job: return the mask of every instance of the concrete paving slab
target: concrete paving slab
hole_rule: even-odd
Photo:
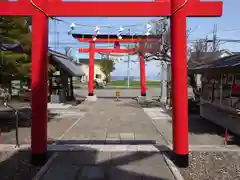
[[[120,139],[123,140],[134,140],[135,138],[135,137],[134,133],[120,133]]]
[[[89,148],[88,150],[75,152],[58,152],[58,155],[51,163],[45,174],[41,180],[61,180],[65,179],[72,180],[114,180],[119,179],[124,180],[143,179],[156,180],[154,179],[165,180],[174,180],[174,177],[170,170],[166,164],[163,157],[161,152],[107,152],[109,153],[103,152],[95,151]]]
[[[80,167],[75,165],[67,164],[59,164],[53,163],[50,168],[49,168],[45,174],[41,179],[42,180],[67,180],[75,180],[76,173],[79,171]]]
[[[134,140],[136,140],[140,143],[146,143],[146,140],[153,143],[157,142],[160,143],[166,143],[161,139],[161,134],[157,131],[155,126],[150,118],[144,113],[142,109],[137,103],[137,102],[131,99],[125,99],[117,103],[110,99],[98,99],[95,103],[91,105],[91,108],[84,116],[70,131],[66,133],[62,139],[67,140],[77,140],[77,138],[84,140],[89,140],[89,143],[95,143],[98,141],[105,140],[105,143],[125,143],[129,142],[133,143]],[[78,135],[80,134],[84,134],[84,137]]]
[[[76,176],[76,180],[105,180],[105,171],[104,167],[98,166],[84,166],[81,170],[77,177]]]
[[[161,153],[154,145],[156,141],[165,145],[166,143],[163,139],[150,118],[146,115],[140,106],[133,99],[124,99],[119,102],[109,99],[98,99],[95,103],[91,104],[91,107],[81,120],[77,121],[75,125],[62,136],[62,141],[58,141],[62,146],[67,145],[70,151],[60,152],[57,158],[52,162],[51,167],[46,175],[44,180],[55,180],[60,175],[57,175],[58,171],[65,168],[65,171],[61,172],[65,177],[67,176],[63,173],[72,173],[67,179],[71,179],[74,175],[75,179],[87,180],[91,179],[98,180],[106,179],[110,180],[125,179],[123,180],[134,179],[150,179],[152,180],[164,178],[170,180],[175,179],[168,167]],[[92,144],[86,145],[79,152],[76,147],[71,147],[71,143],[76,144],[82,141],[86,143],[85,139]],[[94,143],[99,143],[94,149]],[[101,142],[105,141],[105,145]],[[53,175],[55,172],[56,176]]]
[[[170,171],[166,166],[147,166],[141,165],[143,166],[131,165],[125,165],[121,166],[111,167],[110,174],[110,179],[112,180],[119,179],[135,180],[143,180],[141,179],[148,180],[175,180]]]

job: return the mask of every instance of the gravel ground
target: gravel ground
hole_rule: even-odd
[[[240,152],[190,152],[189,157],[190,164],[188,168],[182,168],[179,169],[181,173],[185,180],[240,180]]]
[[[30,154],[31,156],[30,151],[13,152],[13,151],[7,151],[3,152],[0,152],[0,179],[3,180],[31,180],[37,173],[40,169],[42,167],[31,166],[33,165],[29,164]]]

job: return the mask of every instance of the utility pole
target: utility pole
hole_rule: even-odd
[[[212,50],[214,53],[217,49],[217,45],[216,43],[217,37],[217,24],[214,24],[213,31],[213,45]]]
[[[57,32],[57,39],[56,46],[58,50],[59,47],[59,32]]]
[[[53,19],[53,24],[54,38],[54,50],[57,51],[57,34],[56,29],[57,23],[55,19]]]
[[[127,73],[128,75],[127,74],[128,78],[128,88],[130,88],[130,55],[128,52],[128,68]],[[130,36],[130,29],[128,29],[128,33]],[[127,47],[129,50],[130,46],[129,43]]]
[[[207,51],[208,53],[208,37],[206,37],[205,43],[204,47],[205,46],[204,48],[206,53]]]

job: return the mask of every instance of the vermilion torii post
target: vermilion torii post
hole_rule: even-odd
[[[47,16],[88,17],[150,17],[171,16],[171,39],[172,43],[171,47],[172,59],[172,74],[173,108],[173,144],[175,153],[179,159],[177,162],[182,166],[188,165],[188,123],[187,90],[187,74],[186,51],[186,17],[214,17],[222,15],[222,2],[203,2],[199,0],[165,0],[154,2],[92,2],[72,2],[56,0],[20,0],[16,2],[0,2],[0,16],[33,16],[32,27],[32,35],[33,39],[32,48],[32,138],[31,142],[32,152],[32,163],[37,164],[44,163],[47,158],[46,153],[47,149],[47,64],[48,20]]]
[[[140,50],[139,56],[140,60],[139,58],[140,62],[140,76],[141,92],[141,96],[144,97],[146,96],[146,79],[145,66],[145,62],[144,53],[146,53]],[[143,49],[144,48],[144,44],[141,42],[139,43],[140,49]]]
[[[89,80],[88,78],[89,83],[88,88],[88,96],[93,96],[94,94],[94,64],[95,48],[95,44],[94,42],[90,42],[89,47],[90,45],[89,50],[90,48],[89,55],[89,78],[88,76]]]
[[[141,92],[141,96],[144,97],[146,96],[146,80],[145,65],[145,60],[144,55],[140,54],[139,56],[140,64],[140,80]]]
[[[89,74],[94,74],[94,68],[90,68],[90,67],[94,66],[94,53],[121,53],[135,54],[139,54],[140,64],[140,78],[141,92],[141,96],[146,96],[146,80],[145,67],[145,63],[144,54],[140,53],[138,53],[138,50],[134,48],[130,49],[121,49],[120,47],[120,43],[137,43],[142,44],[142,42],[152,42],[161,40],[160,36],[146,36],[144,35],[138,36],[122,35],[122,39],[117,38],[116,35],[99,35],[96,40],[93,40],[93,35],[85,34],[72,34],[72,36],[81,42],[89,42],[90,44],[90,48],[79,48],[79,53],[89,53],[93,53],[92,55],[90,54],[89,59]],[[104,43],[118,43],[118,46],[111,49],[109,48],[97,48],[91,47],[91,43],[94,44],[99,42]],[[89,83],[88,88],[89,92],[89,96],[93,96],[94,83],[94,77],[89,75]],[[151,49],[144,48],[144,45],[141,45],[140,50],[141,48],[141,52],[151,52]]]

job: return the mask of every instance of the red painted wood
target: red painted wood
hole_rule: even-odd
[[[34,7],[29,3],[31,2],[0,2],[0,15],[5,16],[32,16],[35,11]]]
[[[44,12],[51,16],[70,16],[72,17],[77,16],[81,17],[87,16],[92,17],[99,16],[104,17],[108,16],[117,17],[152,17],[169,16],[171,13],[170,6],[170,2],[166,0],[154,2],[91,2],[69,2],[55,1],[53,0],[48,2]],[[189,1],[185,8],[186,10],[186,16],[196,17],[207,17],[212,16],[214,17],[222,15],[222,2],[202,2],[190,0]],[[1,6],[0,14],[14,16],[12,15],[25,16],[30,16],[37,10],[31,5],[30,1],[22,1],[18,2],[0,2],[0,8]],[[78,10],[81,9],[81,11]],[[108,9],[108,11],[105,10]]]
[[[32,118],[31,145],[33,154],[42,154],[46,152],[47,148],[47,129],[48,115],[47,108],[48,98],[47,94],[48,90],[47,86],[48,76],[48,56],[47,58],[48,50],[48,18],[43,14],[39,12],[36,12],[33,17],[32,26],[32,40],[33,38],[32,45]]]
[[[141,91],[141,95],[145,96],[146,94],[146,78],[145,67],[145,63],[144,56],[142,55],[140,55],[139,59],[140,57],[140,79]]]
[[[136,53],[140,50],[138,49],[139,50],[135,49],[114,49],[100,48],[96,48],[95,47],[94,52],[99,53],[129,53],[131,54]],[[88,48],[80,48],[78,49],[79,53],[89,53],[91,50]],[[151,49],[141,49],[141,52],[150,52],[153,50]]]
[[[114,49],[120,49],[120,44],[117,40],[114,44]]]
[[[172,108],[173,121],[172,125],[173,131],[173,147],[176,154],[181,155],[188,155],[188,95],[187,88],[188,90],[187,81],[187,51],[186,43],[187,45],[186,32],[186,17],[185,10],[183,9],[174,14],[171,18],[171,51],[172,81],[172,94],[173,110]],[[179,7],[179,3],[183,3],[185,0],[171,0],[172,4],[172,11]]]
[[[222,16],[222,10],[223,2],[208,2],[198,1],[189,0],[189,2],[186,7],[186,16],[191,17],[217,17]]]
[[[92,2],[64,2],[64,3],[52,1],[53,2],[49,2],[48,9],[48,13],[52,16],[83,16],[94,17],[98,16],[103,17],[152,17],[169,16],[171,12],[170,11],[170,4],[168,0],[163,0],[160,2],[105,2],[98,2],[100,1]]]
[[[89,61],[89,77],[88,92],[90,96],[91,94],[91,97],[94,93],[94,58],[95,52],[94,48],[95,50],[95,46],[94,42],[90,42],[90,46]]]

